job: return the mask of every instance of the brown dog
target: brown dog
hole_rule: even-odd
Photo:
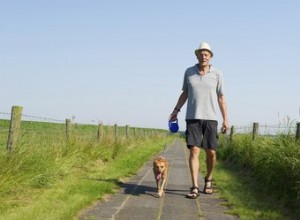
[[[163,195],[167,180],[168,169],[168,165],[169,165],[168,161],[165,157],[159,156],[161,157],[156,158],[153,163],[153,171],[157,187],[157,196],[160,197]]]

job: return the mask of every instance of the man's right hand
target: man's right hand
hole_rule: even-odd
[[[177,116],[180,110],[177,108],[175,108],[169,117],[169,121],[173,121],[177,120]]]
[[[176,121],[177,119],[177,113],[172,113],[169,117],[169,121]]]

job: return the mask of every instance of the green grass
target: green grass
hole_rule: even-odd
[[[234,167],[230,167],[219,162],[218,163],[214,172],[214,182],[216,185],[216,190],[220,192],[221,196],[225,202],[222,204],[229,207],[228,213],[230,214],[239,216],[240,219],[283,219],[286,214],[277,199],[264,193],[260,185],[255,182],[252,178],[248,176],[247,171],[242,171],[238,170]]]
[[[255,141],[252,140],[250,135],[237,135],[231,143],[226,137],[222,137],[220,147],[218,150],[218,161],[214,173],[214,181],[221,194],[227,201],[226,205],[230,206],[230,213],[237,215],[242,219],[296,219],[299,215],[299,207],[300,161],[300,147],[298,142],[297,144],[292,136],[284,135],[280,135],[276,138],[272,137],[261,137]],[[205,159],[203,153],[201,159],[202,167],[206,165],[204,163]]]
[[[84,156],[78,154],[80,151],[74,152],[56,165],[56,169],[50,169],[50,165],[45,166],[49,161],[41,165],[44,172],[38,171],[35,176],[32,172],[26,177],[22,177],[25,179],[22,185],[17,184],[19,189],[16,193],[15,188],[10,190],[9,198],[5,199],[6,208],[1,216],[0,219],[70,219],[77,215],[79,211],[96,200],[102,199],[105,194],[111,193],[119,186],[121,178],[134,174],[143,163],[162,148],[162,143],[153,142],[149,142],[139,146],[132,146],[131,150],[120,154],[114,159],[106,163],[93,157],[84,159]],[[36,168],[39,165],[30,164]],[[36,162],[40,164],[40,160]]]
[[[77,216],[80,211],[96,201],[103,199],[103,196],[109,193],[113,193],[120,185],[122,178],[132,175],[149,159],[155,154],[163,149],[165,132],[159,132],[152,135],[145,135],[134,138],[125,138],[120,136],[117,141],[107,132],[105,137],[98,141],[95,137],[95,127],[84,126],[78,133],[73,132],[71,139],[67,143],[64,133],[64,125],[56,125],[52,127],[48,124],[33,124],[28,127],[23,126],[22,134],[17,145],[12,152],[8,152],[2,144],[0,151],[0,165],[1,169],[0,176],[0,219],[6,220],[21,219],[71,219]],[[0,134],[1,137],[6,135]],[[46,133],[42,131],[45,129]]]
[[[145,132],[141,130],[136,137],[125,138],[125,128],[118,130],[120,135],[116,142],[113,136],[113,126],[104,127],[104,135],[100,141],[96,140],[97,126],[73,125],[71,139],[66,141],[64,124],[58,124],[27,122],[23,123],[18,144],[11,153],[7,152],[5,145],[7,141],[8,123],[0,120],[0,213],[0,219],[74,219],[80,211],[95,202],[103,199],[106,194],[113,193],[119,186],[123,178],[133,175],[146,161],[163,148],[165,135],[165,131]],[[233,141],[229,141],[225,135],[221,137],[218,152],[218,161],[214,173],[214,184],[225,200],[224,204],[230,207],[230,213],[238,216],[242,219],[296,219],[299,214],[300,183],[299,174],[300,145],[290,135],[280,135],[276,138],[266,137],[259,137],[256,141],[252,141],[250,135],[235,135]],[[204,167],[205,155],[201,153],[201,167]]]

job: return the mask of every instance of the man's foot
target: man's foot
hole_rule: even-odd
[[[212,194],[213,192],[212,183],[212,179],[209,179],[205,178],[205,184],[203,189],[203,193],[208,194]]]
[[[194,187],[190,188],[190,193],[187,194],[186,197],[191,199],[195,199],[199,197],[199,188],[197,187]]]

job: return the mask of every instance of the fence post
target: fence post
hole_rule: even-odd
[[[103,134],[103,124],[101,123],[100,122],[98,126],[97,139],[100,140],[102,138]]]
[[[69,140],[71,131],[71,119],[66,119],[66,136],[67,142]]]
[[[300,140],[300,122],[299,122],[295,125],[297,126],[296,129],[296,141]]]
[[[117,124],[115,124],[114,127],[114,136],[115,142],[117,142],[117,138],[118,132],[117,133],[118,128],[117,130]]]
[[[230,141],[234,140],[233,139],[233,137],[235,130],[234,126],[232,126],[230,132]]]
[[[126,125],[126,138],[129,139],[129,127],[130,126]]]
[[[252,140],[255,140],[258,135],[259,125],[259,123],[255,122],[253,123],[253,127]]]
[[[23,107],[19,106],[14,106],[13,105],[11,114],[10,127],[8,136],[7,149],[10,151],[12,151],[13,148],[16,143],[18,134],[21,124],[22,113]]]
[[[133,135],[135,139],[136,137],[136,127],[132,128],[134,129],[133,131]]]

